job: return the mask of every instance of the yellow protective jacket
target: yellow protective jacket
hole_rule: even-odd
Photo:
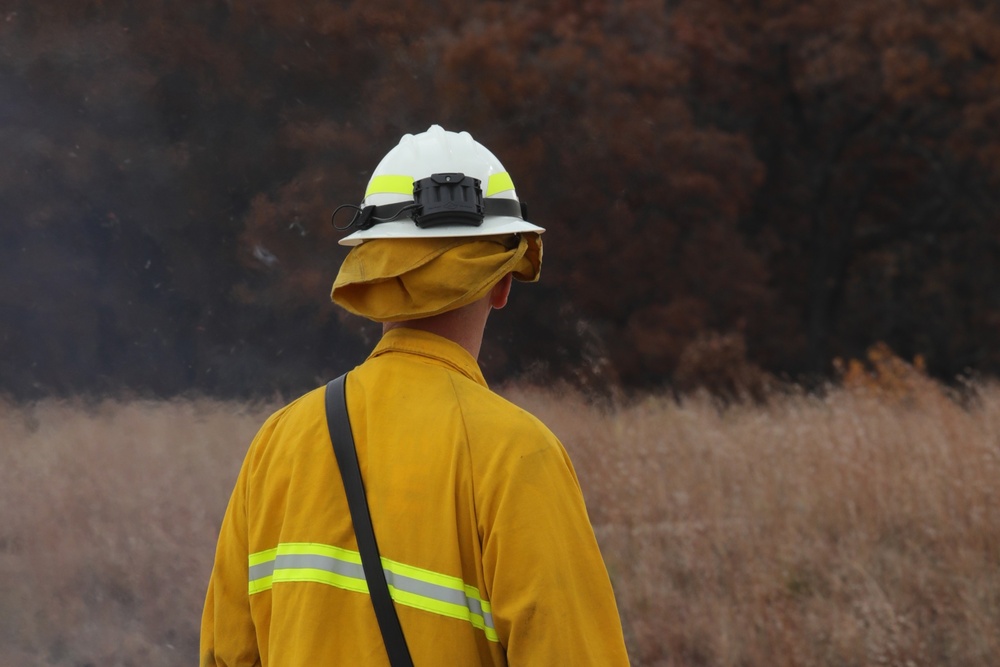
[[[346,386],[349,413],[373,523],[396,608],[415,666],[518,665],[627,665],[628,660],[612,588],[588,518],[575,472],[561,443],[540,421],[490,391],[474,358],[455,342],[413,329],[393,329],[384,336],[367,361],[348,375]],[[389,664],[364,579],[345,494],[327,430],[323,389],[314,390],[269,417],[251,444],[224,518],[202,620],[201,665],[247,666],[384,665]]]

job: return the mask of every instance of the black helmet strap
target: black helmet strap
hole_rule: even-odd
[[[413,200],[378,206],[357,207],[350,205],[340,206],[333,214],[334,219],[339,209],[347,207],[356,209],[355,215],[347,225],[338,229],[369,229],[377,224],[396,220],[408,214],[419,228],[429,228],[445,225],[480,226],[485,216],[505,216],[527,219],[526,204],[515,200],[498,198],[483,198],[480,180],[458,173],[438,173],[414,182]]]

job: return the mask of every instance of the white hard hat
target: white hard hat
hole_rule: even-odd
[[[355,246],[369,239],[386,238],[469,237],[528,232],[542,233],[545,229],[525,221],[525,208],[517,197],[512,180],[498,159],[466,132],[454,133],[434,124],[425,132],[415,135],[407,134],[378,164],[368,184],[362,204],[348,227],[358,230],[339,241],[340,245]]]

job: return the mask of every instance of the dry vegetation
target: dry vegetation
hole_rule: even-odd
[[[575,461],[618,596],[634,665],[996,665],[1000,647],[1000,386],[984,385],[960,405],[931,382],[915,377],[900,386],[867,381],[856,373],[826,395],[776,394],[763,404],[720,407],[706,396],[678,400],[654,396],[595,407],[575,394],[512,386],[504,393],[537,413],[566,443]],[[44,401],[29,407],[0,407],[0,490],[0,665],[178,665],[195,663],[198,619],[218,523],[247,443],[269,407],[207,402],[62,404]]]
[[[89,405],[44,401],[28,408],[2,407],[0,422],[0,495],[0,665],[20,666],[43,665],[89,666],[120,665],[167,666],[196,664],[198,623],[219,523],[246,446],[267,411],[205,400],[192,403],[105,402]]]

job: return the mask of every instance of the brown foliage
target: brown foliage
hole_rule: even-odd
[[[228,392],[245,385],[231,358],[285,371],[267,382],[302,387],[349,362],[343,349],[357,347],[358,322],[337,317],[325,298],[342,251],[327,220],[335,205],[359,201],[370,170],[401,135],[436,123],[467,130],[494,150],[511,172],[536,221],[548,228],[544,282],[515,296],[524,301],[516,323],[499,323],[498,375],[508,375],[542,361],[567,378],[588,362],[581,331],[597,332],[615,376],[630,386],[669,383],[684,349],[707,331],[741,331],[751,361],[771,372],[827,374],[832,357],[859,357],[875,340],[926,359],[931,373],[951,377],[969,367],[999,370],[1000,230],[999,226],[1000,8],[982,0],[745,2],[715,0],[527,3],[254,1],[239,3],[148,0],[39,3],[18,0],[0,18],[0,137],[9,157],[0,173],[3,229],[0,336],[9,351],[3,361],[5,387],[17,393],[122,384],[171,393],[192,385]]]
[[[687,345],[680,357],[674,376],[677,390],[686,393],[705,389],[710,395],[729,401],[751,400],[757,402],[764,402],[777,386],[777,380],[749,360],[743,335],[736,333],[725,334],[709,333],[700,336]]]
[[[926,357],[933,369],[949,353],[943,351],[978,328],[969,318],[951,316],[964,288],[947,256],[962,256],[992,277],[998,245],[986,239],[995,233],[996,190],[985,187],[992,169],[973,156],[964,137],[976,124],[968,121],[996,108],[997,96],[986,92],[998,74],[1000,41],[995,38],[1000,13],[994,4],[962,1],[865,3],[843,0],[836,2],[773,3],[762,6],[709,2],[682,3],[675,15],[679,36],[698,58],[692,61],[692,78],[716,105],[708,104],[723,127],[747,128],[766,173],[753,213],[744,220],[753,247],[769,259],[772,283],[784,304],[793,304],[802,318],[802,348],[784,336],[775,339],[816,370],[823,370],[830,351],[850,350],[855,355],[879,338]],[[984,291],[972,290],[971,312],[992,313],[997,308]],[[943,318],[955,326],[948,335],[936,328]]]
[[[836,357],[833,363],[840,384],[849,390],[871,392],[885,399],[905,402],[911,404],[920,396],[928,396],[938,393],[941,400],[947,398],[943,387],[928,377],[924,358],[918,355],[911,363],[899,358],[886,343],[879,342],[868,349],[865,360],[851,359],[846,362]]]

